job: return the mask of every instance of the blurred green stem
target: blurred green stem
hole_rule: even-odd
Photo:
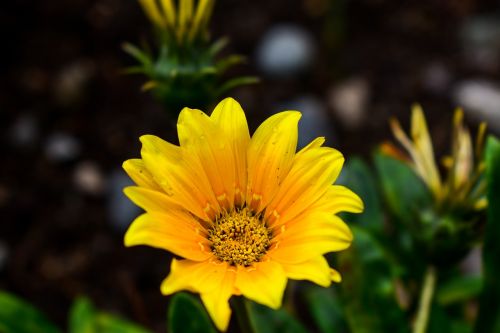
[[[249,301],[244,298],[245,297],[239,296],[241,297],[234,297],[233,302],[233,306],[240,328],[240,333],[255,333],[256,331],[252,323],[250,316]]]
[[[425,333],[426,331],[429,320],[429,314],[431,309],[433,296],[434,295],[436,280],[436,271],[433,266],[429,266],[426,271],[420,297],[418,310],[416,319],[414,323],[413,329],[413,333]]]

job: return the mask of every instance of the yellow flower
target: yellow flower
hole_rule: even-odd
[[[191,42],[198,37],[203,37],[207,34],[206,29],[211,16],[215,0],[199,0],[197,7],[194,6],[194,0],[180,0],[178,4],[179,7],[177,11],[174,0],[138,0],[146,15],[156,27],[170,35],[172,39],[177,40],[178,43],[182,43],[186,39]]]
[[[281,112],[270,117],[250,136],[244,112],[235,100],[229,98],[219,103],[210,117],[201,111],[186,108],[180,113],[177,126],[180,146],[171,144],[151,135],[142,136],[141,159],[130,159],[122,166],[137,185],[125,188],[126,195],[146,212],[134,221],[125,235],[125,246],[144,244],[164,249],[184,259],[173,259],[170,273],[161,286],[162,293],[168,295],[183,290],[199,293],[204,304],[219,330],[227,330],[231,312],[228,302],[232,295],[240,295],[275,309],[280,308],[287,279],[307,280],[326,287],[333,281],[340,282],[340,274],[329,266],[323,254],[346,249],[353,239],[350,229],[336,214],[342,211],[361,212],[364,207],[360,198],[346,187],[332,184],[340,173],[344,159],[340,152],[332,148],[322,146],[325,138],[318,138],[296,153],[300,113],[296,111]]]
[[[433,148],[424,114],[419,104],[412,107],[411,131],[412,141],[404,132],[396,119],[391,119],[391,127],[395,136],[408,152],[411,159],[409,163],[414,170],[425,183],[432,193],[439,206],[450,208],[459,206],[480,210],[488,206],[485,194],[486,184],[483,176],[485,168],[482,156],[486,126],[485,122],[480,124],[476,141],[475,154],[470,134],[463,124],[463,112],[460,108],[455,111],[453,123],[452,154],[443,158],[442,163],[444,167],[448,172],[446,180],[442,182],[435,160]],[[401,154],[392,145],[384,145],[383,149],[386,153],[400,158]]]

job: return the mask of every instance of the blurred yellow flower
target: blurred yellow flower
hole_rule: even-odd
[[[126,195],[146,212],[134,221],[125,235],[125,246],[145,244],[167,250],[184,259],[173,259],[170,273],[161,286],[162,293],[166,295],[185,290],[199,293],[204,304],[219,330],[227,330],[231,312],[228,302],[232,295],[240,295],[275,309],[280,307],[287,279],[308,280],[325,287],[341,279],[340,274],[330,267],[323,255],[328,252],[345,250],[353,240],[350,229],[336,214],[342,211],[360,213],[364,205],[358,196],[345,187],[332,184],[340,173],[344,159],[341,153],[332,148],[322,146],[325,138],[318,138],[296,153],[300,113],[296,111],[281,112],[270,117],[250,136],[244,112],[235,100],[228,98],[219,103],[210,117],[201,111],[186,108],[180,113],[177,126],[180,146],[171,144],[151,135],[142,136],[141,159],[126,160],[123,167],[137,185],[125,188]]]
[[[394,134],[397,139],[409,153],[411,159],[410,164],[417,174],[427,185],[439,205],[448,208],[459,207],[481,210],[487,206],[487,201],[485,193],[486,187],[484,176],[485,167],[482,158],[486,123],[481,123],[479,127],[475,147],[475,154],[469,131],[463,126],[463,112],[460,108],[455,111],[453,125],[452,154],[443,158],[442,165],[448,172],[446,180],[442,181],[435,159],[433,148],[425,117],[419,104],[412,107],[411,132],[412,141],[404,132],[396,119],[391,119],[391,127]],[[384,145],[382,150],[398,158],[402,155],[391,145]]]
[[[162,31],[166,32],[171,39],[175,40],[180,44],[184,41],[191,42],[199,37],[205,38],[207,34],[206,28],[209,22],[212,12],[215,0],[199,0],[195,9],[194,0],[179,0],[177,11],[175,1],[171,0],[138,0],[143,9],[146,15],[153,24]]]

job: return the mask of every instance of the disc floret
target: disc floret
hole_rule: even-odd
[[[222,215],[216,219],[212,227],[209,231],[209,239],[212,243],[211,247],[212,251],[219,260],[227,262],[231,265],[237,265],[248,266],[255,262],[259,262],[269,248],[271,238],[270,232],[265,223],[260,217],[254,214],[246,207],[241,209],[235,209]]]

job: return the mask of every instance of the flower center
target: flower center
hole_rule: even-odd
[[[209,232],[208,238],[212,243],[211,250],[221,260],[227,262],[232,265],[242,265],[247,266],[255,262],[259,261],[266,252],[270,244],[270,232],[263,221],[257,216],[250,212],[247,208],[233,210],[218,217]]]

